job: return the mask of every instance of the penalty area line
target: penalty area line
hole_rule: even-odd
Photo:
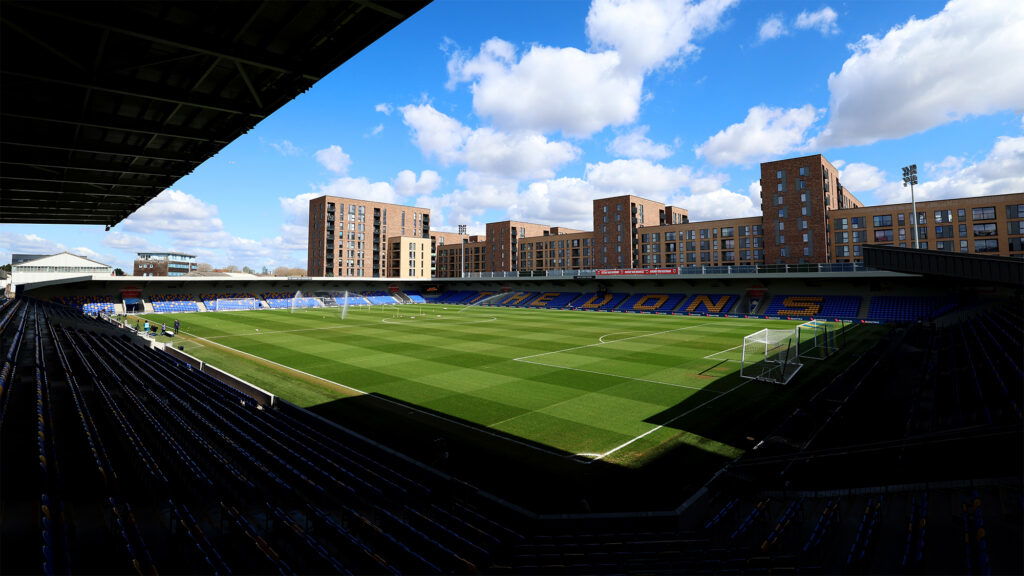
[[[422,409],[410,404],[399,402],[380,396],[374,396],[367,392],[332,380],[272,361],[268,359],[197,336],[184,332],[195,339],[206,341],[213,345],[234,351],[239,353],[282,368],[286,371],[295,372],[332,385],[349,390],[357,394],[370,396],[375,399],[433,418],[499,439],[521,445],[528,448],[551,455],[565,458],[566,454],[554,450],[550,450],[515,438],[488,430],[481,426],[475,426]]]
[[[603,459],[612,454],[665,427],[675,421],[688,415],[714,401],[744,386],[749,381],[745,380],[743,382],[713,398],[712,398],[681,414],[672,418],[664,423],[655,427],[648,431],[635,437],[632,439],[606,452],[599,455],[588,462],[588,463]]]
[[[696,328],[703,326],[711,325],[713,323],[703,323],[699,324],[661,331],[641,334],[635,336],[618,339],[606,342],[600,341],[596,343],[578,346],[557,350],[514,358],[513,361],[524,361],[527,359],[581,349],[621,342],[628,340],[653,336],[675,332]]]
[[[707,392],[719,395],[724,393],[704,389],[703,387],[697,387],[652,380],[610,373],[578,368],[569,367],[526,360],[518,359],[514,359],[514,361],[540,366],[562,369],[612,377],[621,379],[669,386]]]

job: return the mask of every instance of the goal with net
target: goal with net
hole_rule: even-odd
[[[248,297],[250,298],[218,298],[214,303],[214,311],[252,310],[256,310],[258,308],[258,304],[256,298]]]
[[[764,329],[746,336],[743,341],[740,374],[742,378],[759,380],[786,385],[801,368],[796,330]]]
[[[824,359],[830,356],[838,350],[837,334],[842,333],[842,324],[837,325],[827,322],[813,320],[797,326],[797,337],[799,358]]]

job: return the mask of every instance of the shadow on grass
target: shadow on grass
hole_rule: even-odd
[[[538,513],[604,512],[669,509],[675,507],[704,482],[726,459],[692,446],[679,445],[666,456],[637,469],[600,461],[583,460],[568,452],[512,435],[502,433],[456,417],[408,403],[390,396],[375,393],[339,399],[309,408],[313,412],[487,492]]]

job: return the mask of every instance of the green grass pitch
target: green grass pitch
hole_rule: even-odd
[[[530,309],[477,307],[431,304],[349,309],[344,320],[336,308],[188,314],[145,314],[151,322],[171,324],[180,319],[182,332],[173,341],[190,353],[254,383],[283,398],[306,407],[361,393],[374,393],[479,426],[482,431],[526,440],[532,445],[582,457],[632,465],[667,439],[687,442],[729,458],[740,454],[738,447],[685,431],[687,418],[704,417],[743,397],[736,390],[754,387],[770,395],[772,384],[743,381],[738,375],[742,337],[765,328],[793,328],[800,322]],[[255,362],[253,356],[316,376],[316,383],[288,378]],[[226,354],[226,348],[246,354]]]

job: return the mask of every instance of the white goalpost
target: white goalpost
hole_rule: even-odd
[[[824,359],[830,356],[838,350],[837,333],[837,328],[830,323],[813,320],[797,326],[797,337],[798,353],[800,358]],[[840,326],[838,332],[843,331]]]
[[[744,337],[742,350],[740,376],[744,378],[783,384],[787,384],[802,367],[797,340],[797,334],[795,330],[764,329]]]
[[[250,298],[218,298],[214,304],[214,311],[250,310],[255,310],[259,307],[256,298]]]

